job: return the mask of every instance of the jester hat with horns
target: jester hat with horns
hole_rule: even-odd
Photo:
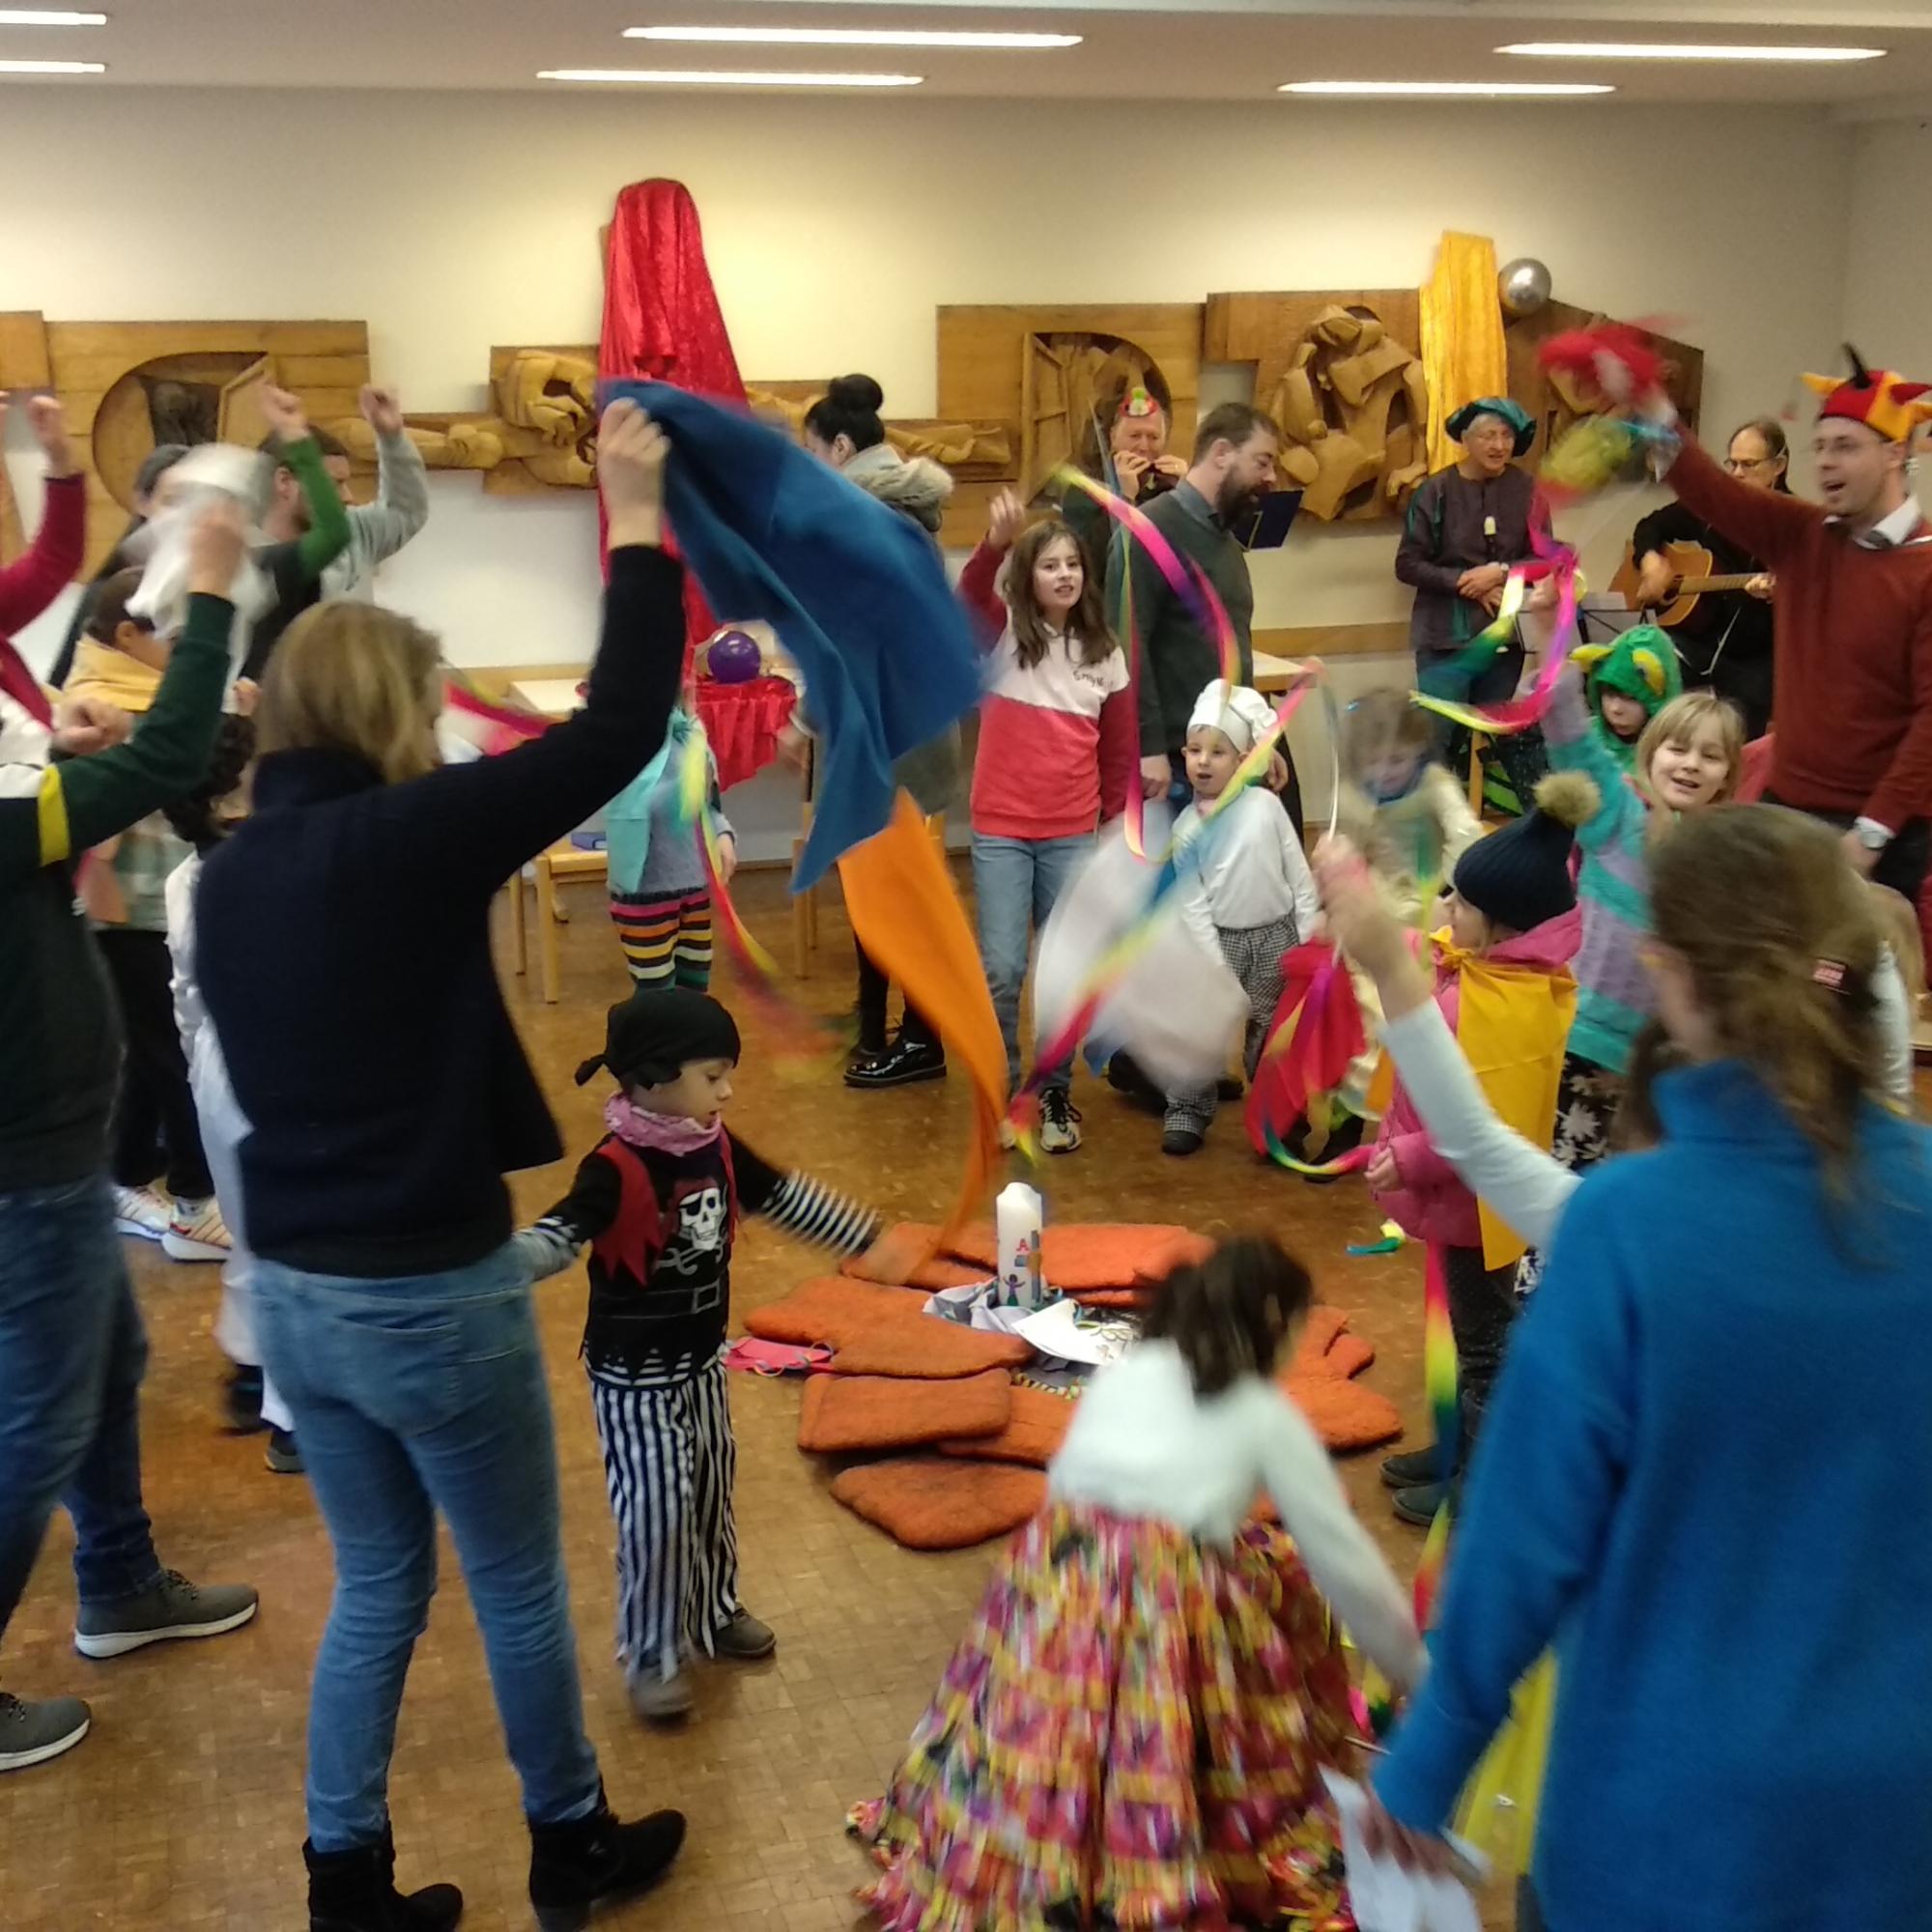
[[[1854,373],[1847,379],[1808,374],[1803,379],[1809,388],[1825,398],[1818,411],[1819,419],[1841,418],[1864,424],[1890,442],[1907,442],[1918,424],[1932,419],[1932,384],[1906,382],[1893,371],[1869,369],[1849,343],[1844,348]]]

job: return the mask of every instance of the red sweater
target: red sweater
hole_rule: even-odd
[[[47,479],[43,518],[33,545],[25,555],[0,570],[0,691],[44,724],[47,701],[12,643],[12,635],[41,614],[77,574],[83,562],[85,531],[85,480],[78,474]]]
[[[971,826],[981,835],[1035,841],[1083,837],[1124,810],[1129,786],[1138,782],[1138,725],[1134,693],[1124,656],[1118,648],[1096,665],[1085,665],[1059,636],[1037,665],[1025,668],[1018,661],[1016,640],[996,585],[1005,553],[981,542],[960,577],[959,594],[980,620],[991,653],[970,799]]]
[[[1669,476],[1680,501],[1766,564],[1776,577],[1772,792],[1801,809],[1867,816],[1896,833],[1914,818],[1932,816],[1932,528],[1921,521],[1916,538],[1885,551],[1860,549],[1815,503],[1745,485],[1726,475],[1696,442],[1687,439]]]

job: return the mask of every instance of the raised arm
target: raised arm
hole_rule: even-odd
[[[1008,610],[998,591],[998,573],[1026,519],[1026,511],[1016,493],[1005,489],[996,496],[991,506],[988,531],[963,568],[958,586],[958,593],[978,621],[977,630],[983,648],[998,642],[1008,623]]]
[[[1825,513],[1819,507],[1792,495],[1750,487],[1726,473],[1691,436],[1680,430],[1681,443],[1667,475],[1680,502],[1744,550],[1773,567],[1796,546],[1804,542]]]
[[[378,500],[347,509],[351,552],[358,572],[374,569],[403,549],[427,523],[430,508],[427,469],[405,426],[399,401],[392,390],[366,384],[360,392],[360,410],[375,435],[379,469]]]
[[[110,838],[193,786],[203,775],[217,728],[228,666],[227,646],[234,607],[226,600],[243,551],[240,514],[233,507],[206,512],[190,533],[187,616],[147,718],[125,743],[85,757],[61,758],[42,769],[9,767],[8,779],[30,789],[0,797],[0,877],[18,879]]]
[[[1408,1690],[1422,1682],[1427,1661],[1408,1599],[1349,1504],[1332,1462],[1305,1417],[1283,1393],[1268,1388],[1262,1423],[1266,1435],[1261,1462],[1264,1482],[1316,1586],[1363,1651],[1397,1686]]]
[[[299,537],[297,554],[303,580],[312,582],[348,547],[350,536],[348,514],[333,482],[324,469],[320,447],[309,433],[308,420],[298,397],[270,384],[262,390],[262,408],[277,439],[276,460],[296,476],[310,513],[310,527]]]
[[[0,571],[0,637],[20,631],[50,606],[82,566],[85,545],[85,483],[75,464],[59,402],[43,396],[26,405],[30,422],[46,459],[46,486],[43,516],[34,542],[25,554]],[[0,428],[5,428],[6,403],[0,400]]]
[[[1594,727],[1580,669],[1574,662],[1568,663],[1558,680],[1542,725],[1551,769],[1581,772],[1595,783],[1600,799],[1595,810],[1577,828],[1577,842],[1587,850],[1599,847],[1617,833],[1628,813],[1644,810],[1600,734]]]
[[[635,404],[621,400],[606,412],[599,438],[599,469],[610,531],[610,575],[605,593],[602,642],[589,675],[585,703],[570,719],[511,752],[436,772],[374,795],[368,809],[384,819],[387,836],[418,860],[485,893],[494,892],[513,870],[570,832],[619,792],[659,751],[680,688],[684,650],[683,570],[661,550],[663,471],[668,442]]]

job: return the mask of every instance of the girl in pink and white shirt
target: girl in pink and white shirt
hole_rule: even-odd
[[[982,959],[1006,1045],[1010,1081],[1019,1083],[1018,1012],[1033,929],[1044,923],[1058,895],[1093,845],[1097,825],[1121,813],[1139,772],[1137,727],[1127,662],[1104,622],[1099,584],[1088,575],[1076,534],[1055,515],[1027,525],[1025,508],[1011,493],[1002,493],[993,505],[990,529],[961,574],[960,594],[984,622],[991,649],[970,800],[974,872]],[[1041,1096],[1040,1144],[1045,1151],[1068,1152],[1079,1145],[1078,1116],[1068,1098],[1069,1067],[1056,1067]]]

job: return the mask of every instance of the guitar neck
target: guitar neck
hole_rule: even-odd
[[[1682,580],[1676,586],[1677,595],[1698,595],[1744,590],[1753,582],[1753,574],[1738,574],[1734,575]]]

